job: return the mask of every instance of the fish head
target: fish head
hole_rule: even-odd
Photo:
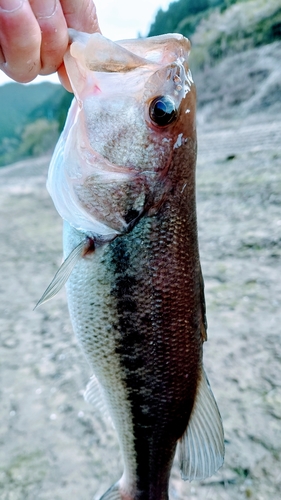
[[[195,88],[187,62],[191,43],[181,35],[173,34],[143,39],[112,42],[98,33],[91,35],[70,30],[71,43],[65,57],[65,65],[76,99],[75,103],[70,113],[61,139],[60,154],[63,158],[59,162],[56,153],[48,183],[49,189],[60,214],[75,227],[95,235],[111,236],[128,231],[136,219],[143,213],[153,213],[153,207],[158,207],[171,187],[173,158],[189,140],[194,152],[196,147],[195,110]],[[52,179],[56,162],[61,164],[59,168],[64,170],[64,199],[55,194],[58,189],[58,179]],[[195,165],[194,153],[191,160]]]

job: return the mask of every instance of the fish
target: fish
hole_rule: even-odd
[[[98,33],[88,34],[70,30],[70,45],[63,59],[75,96],[49,168],[47,187],[57,210],[64,221],[63,238],[64,262],[37,305],[49,299],[65,284],[70,315],[74,331],[93,372],[85,393],[85,399],[107,410],[116,429],[124,466],[123,476],[102,496],[102,500],[168,500],[171,468],[177,454],[183,480],[201,480],[212,475],[222,466],[224,457],[224,436],[221,416],[203,366],[203,344],[207,339],[207,329],[204,287],[199,254],[196,215],[195,174],[197,149],[196,126],[196,90],[188,63],[190,41],[177,33],[143,39],[112,41]]]

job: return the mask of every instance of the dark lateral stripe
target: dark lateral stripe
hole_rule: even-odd
[[[115,325],[116,353],[119,359],[131,409],[136,461],[137,467],[136,471],[138,496],[133,500],[164,500],[167,496],[168,480],[177,440],[184,433],[192,408],[196,391],[198,372],[197,367],[188,372],[188,385],[182,375],[192,356],[198,368],[201,354],[201,344],[194,343],[190,346],[186,333],[186,322],[178,322],[178,327],[175,332],[175,325],[178,319],[173,296],[150,279],[155,270],[148,264],[149,254],[154,261],[153,250],[145,245],[150,245],[149,238],[143,240],[143,245],[139,247],[137,242],[140,231],[146,230],[145,221],[135,227],[131,233],[115,239],[109,246],[108,262],[112,279],[111,293],[116,300],[117,320]],[[196,314],[189,314],[188,321],[190,331],[196,331],[198,327]]]
[[[130,252],[127,242],[127,236],[116,239],[111,245],[112,251],[112,257],[111,262],[116,278],[111,292],[117,301],[117,309],[119,321],[117,327],[120,334],[120,340],[116,347],[116,353],[120,359],[120,363],[122,367],[129,398],[132,413],[135,444],[134,442],[137,461],[137,468],[136,472],[137,480],[137,491],[142,492],[141,499],[148,498],[150,469],[150,449],[151,431],[149,428],[149,417],[144,415],[142,409],[146,403],[144,395],[140,388],[143,387],[144,381],[142,369],[144,362],[142,354],[143,342],[142,336],[136,329],[136,317],[139,305],[135,299],[138,281],[138,277],[131,275],[132,271],[130,268]]]
[[[159,407],[153,393],[154,371],[145,365],[147,341],[144,337],[144,332],[150,335],[152,327],[150,318],[145,316],[141,303],[137,301],[139,288],[144,285],[139,275],[133,274],[135,265],[131,265],[130,252],[132,242],[129,236],[124,236],[111,243],[111,270],[116,277],[111,292],[116,299],[116,304],[118,315],[118,323],[116,327],[119,333],[116,345],[116,353],[120,360],[125,385],[127,389],[133,420],[134,443],[137,467],[136,473],[137,481],[138,500],[164,499],[167,495],[168,485],[168,476],[175,449],[175,439],[171,439],[168,443],[163,442],[161,431],[159,427]],[[140,333],[136,327],[141,313],[144,327]],[[165,385],[161,388],[157,388],[158,392],[165,394]],[[166,428],[165,432],[172,435],[175,430]]]

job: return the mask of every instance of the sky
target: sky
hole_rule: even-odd
[[[105,36],[114,40],[129,38],[136,38],[140,33],[143,37],[148,33],[149,27],[153,21],[157,12],[160,7],[165,11],[172,0],[143,0],[136,2],[129,0],[95,0],[100,25],[102,32]],[[48,77],[39,77],[32,83],[38,83],[42,81],[51,81],[56,83],[60,82],[55,74]],[[0,85],[11,81],[0,69]]]

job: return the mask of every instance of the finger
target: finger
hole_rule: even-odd
[[[68,91],[72,93],[73,93],[73,88],[72,90],[71,84],[68,77],[64,64],[62,64],[58,70],[58,75],[61,83],[65,88]]]
[[[60,3],[56,0],[35,0],[30,0],[30,4],[41,30],[42,35],[41,46],[41,64],[40,75],[46,75],[56,72],[59,67],[62,63],[64,54],[67,48],[68,40],[67,26]]]
[[[24,83],[33,80],[37,75],[40,70],[40,52],[41,34],[39,26],[36,20],[29,3],[24,0],[0,0],[0,43],[4,60],[0,65],[1,69],[9,76],[16,81]]]
[[[96,12],[96,8],[92,0],[61,0],[62,7],[67,23],[68,27],[73,28],[77,30],[82,31],[89,33],[100,32],[97,15]]]
[[[62,7],[68,26],[77,30],[86,32],[88,33],[101,32],[99,25],[95,6],[92,0],[61,0]],[[58,71],[58,75],[62,84],[68,91],[73,92],[64,64],[62,64]]]

